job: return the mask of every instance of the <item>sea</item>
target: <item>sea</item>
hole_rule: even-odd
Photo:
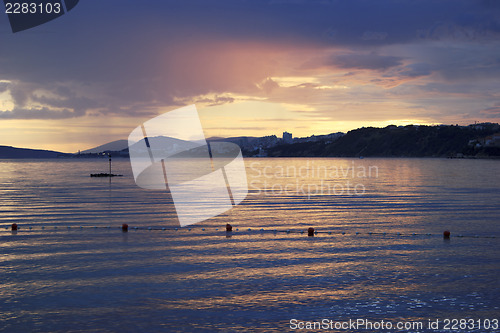
[[[227,212],[195,224],[180,227],[174,203],[168,190],[148,190],[136,186],[128,158],[114,158],[111,172],[124,176],[108,178],[89,177],[91,173],[108,172],[108,159],[0,160],[0,332],[413,332],[500,332],[500,160],[417,158],[245,158],[248,194],[242,202]],[[128,232],[122,231],[122,224],[128,224]],[[232,226],[232,232],[226,232],[226,223]],[[450,232],[450,238],[442,237],[445,230]],[[19,230],[11,231],[14,222]]]

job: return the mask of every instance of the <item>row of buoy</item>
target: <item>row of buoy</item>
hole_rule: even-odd
[[[326,233],[331,235],[335,232],[329,231],[321,231],[319,232],[312,227],[309,227],[307,230],[308,237],[313,237],[319,233]],[[469,236],[465,236],[460,234],[454,237],[463,237],[486,238],[495,238],[495,236],[484,236],[480,237],[479,235]],[[448,230],[443,231],[443,239],[450,239],[452,233]],[[232,225],[228,223],[225,229],[227,233],[232,233],[233,229]],[[129,228],[128,224],[124,223],[121,227],[122,232],[128,232]],[[172,230],[169,228],[157,228],[147,227],[146,229],[150,231],[155,230]],[[18,231],[20,228],[15,222],[11,226],[11,231]],[[283,232],[276,229],[268,230],[261,228],[260,232],[271,231],[274,233]],[[367,235],[390,235],[386,232],[380,233],[368,232]],[[428,236],[432,236],[432,233],[422,234],[412,233],[411,236],[424,235]],[[403,234],[399,232],[395,234],[398,236],[407,236],[410,234]],[[297,232],[287,229],[289,230],[283,231],[288,234]],[[144,227],[131,227],[135,230],[144,229]],[[106,226],[105,229],[111,229],[111,226]],[[299,233],[304,234],[304,230],[300,230]],[[345,235],[347,232],[342,232],[339,234]],[[360,235],[360,232],[355,232],[355,235]],[[174,228],[175,232],[179,230],[179,228]],[[252,231],[252,229],[248,227],[247,231]],[[46,228],[42,225],[41,229],[43,230]],[[95,226],[91,228],[97,229],[99,227]],[[206,230],[205,228],[201,228],[202,232]],[[29,226],[28,229],[32,230],[32,226]],[[83,230],[83,225],[78,228]],[[219,227],[214,230],[219,232]],[[72,229],[69,225],[66,229]],[[54,230],[58,228],[57,226],[54,226]],[[191,228],[187,228],[188,231],[191,231]],[[237,227],[235,231],[240,231]],[[6,226],[5,229],[9,229]]]

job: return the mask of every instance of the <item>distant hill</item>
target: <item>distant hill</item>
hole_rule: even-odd
[[[445,157],[461,155],[483,157],[500,155],[500,149],[496,147],[489,147],[473,148],[469,145],[470,141],[493,134],[500,129],[499,124],[484,124],[480,126],[466,126],[415,126],[411,125],[402,127],[390,126],[383,128],[362,128],[350,131],[342,137],[330,143],[324,141],[295,143],[287,145],[279,145],[266,150],[269,157],[356,157],[360,156],[383,157]]]
[[[12,146],[0,146],[0,159],[19,159],[42,158],[51,158],[68,157],[73,154],[68,154],[55,151],[43,150],[32,149],[11,147]]]
[[[209,142],[216,142],[221,141],[226,142],[230,142],[243,146],[254,141],[255,140],[259,139],[259,137],[245,136],[241,136],[239,137],[230,137],[226,138],[220,137],[212,137],[205,139]]]
[[[85,154],[94,153],[99,153],[107,151],[121,151],[127,148],[128,148],[128,141],[126,140],[118,140],[111,142],[89,149],[82,151],[81,153]]]
[[[156,149],[175,149],[180,150],[184,149],[188,150],[199,146],[199,143],[196,143],[196,141],[187,141],[165,136],[157,136],[155,137],[148,137],[148,141],[153,150]],[[133,144],[130,148],[127,147],[126,149],[138,150],[142,150],[142,148],[146,146],[145,139],[143,139]]]
[[[128,140],[116,140],[93,148],[81,151],[80,154],[97,154],[105,152],[120,152],[124,153],[128,152]],[[191,142],[164,136],[148,137],[150,145],[158,147],[170,147],[174,146],[189,149],[196,147],[197,145]],[[207,142],[216,142],[221,141],[228,142],[232,142],[242,146],[257,139],[256,137],[243,137],[232,137],[228,138],[216,137],[211,137],[206,139]],[[132,146],[142,147],[144,145],[143,140],[142,140]]]
[[[465,126],[444,125],[434,126],[415,125],[401,126],[388,126],[384,128],[365,127],[349,131],[344,135],[334,134],[295,139],[294,143],[286,144],[275,136],[257,137],[246,136],[225,138],[215,137],[207,138],[208,143],[222,141],[235,143],[240,146],[245,157],[256,156],[263,149],[266,155],[270,157],[386,157],[450,157],[454,156],[483,157],[495,157],[500,156],[500,146],[488,146],[484,144],[485,138],[494,134],[500,132],[500,125],[493,123],[484,123]],[[148,137],[149,143],[153,149],[162,149],[179,151],[192,149],[199,146],[195,143],[164,136]],[[117,140],[82,152],[81,158],[85,154],[91,157],[104,151],[124,157],[128,157],[128,140]],[[142,150],[146,143],[142,140],[130,147],[138,153],[148,153]]]

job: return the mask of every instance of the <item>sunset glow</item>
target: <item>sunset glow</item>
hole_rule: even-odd
[[[498,56],[500,49],[499,32],[493,28],[498,20],[499,7],[489,3],[471,2],[365,3],[327,3],[311,1],[253,2],[236,2],[230,6],[224,2],[194,4],[186,3],[155,2],[140,8],[133,6],[114,6],[113,18],[104,17],[105,10],[93,19],[96,3],[86,2],[65,17],[40,27],[12,35],[6,16],[0,19],[1,42],[0,59],[0,144],[74,152],[115,140],[124,139],[131,130],[148,118],[185,105],[196,104],[208,136],[252,136],[279,135],[284,131],[292,132],[296,137],[349,131],[358,127],[417,124],[468,124],[476,122],[500,122],[500,96],[497,88],[500,71]],[[101,7],[113,6],[106,1]],[[307,18],[299,15],[308,12]]]

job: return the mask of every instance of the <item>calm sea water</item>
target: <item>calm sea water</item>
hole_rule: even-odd
[[[135,185],[128,160],[114,160],[113,172],[125,175],[110,179],[90,178],[89,173],[107,172],[107,160],[0,161],[0,332],[292,332],[291,322],[331,320],[338,322],[361,319],[376,322],[422,322],[424,327],[407,330],[411,332],[500,332],[493,324],[487,330],[483,324],[500,317],[500,160],[403,159],[245,159],[250,193],[241,204],[227,213],[187,228],[179,228],[172,200],[166,191],[144,190]],[[445,329],[443,320],[448,319],[474,319],[474,327]],[[368,329],[328,330],[332,332],[405,331]],[[428,321],[440,320],[438,329],[427,329]],[[313,238],[302,232],[313,226],[318,232]],[[225,223],[233,224],[232,236],[225,235]],[[442,231],[448,229],[452,234],[451,240],[443,240]],[[127,222],[131,229],[123,234],[119,227]],[[17,233],[10,232],[12,222],[21,226]]]

